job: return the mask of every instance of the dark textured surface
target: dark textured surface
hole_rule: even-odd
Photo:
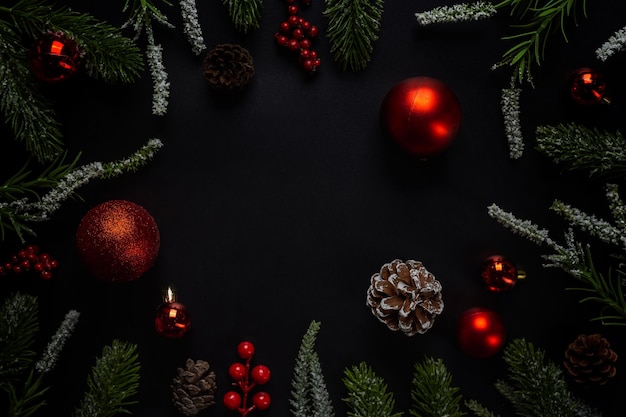
[[[473,360],[459,350],[455,332],[456,318],[469,307],[486,306],[502,314],[509,339],[523,337],[547,351],[550,359],[560,363],[567,345],[581,333],[601,331],[611,341],[616,352],[626,357],[625,331],[588,322],[598,312],[594,305],[578,304],[580,294],[564,290],[573,283],[563,272],[542,268],[543,249],[509,232],[488,216],[487,207],[492,203],[551,230],[554,240],[562,237],[563,223],[548,208],[555,197],[602,216],[607,214],[601,182],[588,180],[584,174],[564,173],[534,150],[534,130],[538,125],[574,121],[611,130],[624,129],[625,55],[601,65],[593,51],[624,24],[624,6],[618,1],[589,1],[587,18],[580,17],[578,27],[568,24],[568,44],[557,35],[549,45],[543,65],[535,70],[535,87],[522,94],[522,123],[527,143],[523,158],[509,159],[500,106],[500,90],[509,84],[509,71],[490,71],[508,46],[499,38],[508,32],[508,15],[481,22],[418,28],[413,14],[442,4],[435,1],[388,1],[385,7],[380,34],[367,70],[357,73],[339,71],[332,61],[326,39],[322,0],[316,0],[304,15],[322,30],[316,45],[323,62],[319,73],[309,78],[275,44],[272,36],[287,13],[282,0],[265,1],[260,28],[244,36],[235,32],[223,6],[217,1],[197,1],[207,48],[223,43],[240,43],[254,58],[255,74],[244,94],[228,101],[211,93],[202,72],[202,56],[194,56],[184,37],[177,5],[163,7],[176,29],[155,26],[155,39],[162,44],[171,93],[167,116],[151,116],[152,83],[147,72],[135,84],[109,86],[81,76],[48,90],[63,126],[67,147],[73,152],[83,151],[81,162],[116,160],[129,155],[154,136],[166,144],[145,169],[108,181],[95,181],[79,191],[84,201],[70,201],[48,222],[37,225],[38,242],[59,260],[60,266],[51,282],[27,284],[29,289],[41,296],[42,332],[52,333],[70,307],[82,312],[79,324],[53,375],[49,412],[68,415],[82,396],[86,375],[103,346],[118,337],[138,344],[142,370],[139,404],[131,408],[136,417],[178,416],[170,401],[169,384],[187,358],[207,360],[216,372],[219,399],[229,387],[227,368],[236,358],[236,344],[247,339],[256,345],[255,363],[264,363],[272,370],[272,381],[265,387],[274,400],[270,409],[257,415],[288,417],[293,364],[302,338],[311,320],[321,321],[317,349],[337,416],[345,415],[343,369],[366,360],[395,393],[398,410],[408,410],[412,364],[427,355],[444,359],[465,399],[476,399],[507,417],[513,414],[492,384],[506,373],[501,357]],[[125,199],[143,206],[156,220],[160,233],[160,252],[154,265],[140,280],[112,285],[93,279],[80,261],[74,242],[79,221],[90,208],[110,199]],[[411,159],[384,140],[377,117],[382,99],[393,85],[414,75],[438,78],[455,91],[462,108],[462,124],[454,143],[442,156],[423,162]],[[365,303],[370,276],[395,258],[420,260],[442,284],[445,309],[429,332],[411,337],[390,331],[372,315]],[[574,69],[591,65],[604,72],[614,104],[593,110],[575,105],[567,96],[567,78]],[[181,340],[166,340],[155,333],[152,320],[165,288],[171,284],[194,318],[191,331]],[[482,259],[499,252],[525,267],[528,278],[506,294],[487,293],[477,273]],[[617,378],[600,389],[572,388],[611,417],[624,416],[619,396],[626,386],[619,360]],[[123,1],[73,2],[73,7],[119,26],[124,20]],[[218,403],[205,415],[234,416]],[[10,161],[1,168],[6,176],[12,168]]]

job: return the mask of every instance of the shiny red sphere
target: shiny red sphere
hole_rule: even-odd
[[[66,79],[78,71],[81,61],[81,51],[76,41],[60,31],[54,32],[50,31],[45,33],[38,39],[34,42],[29,53],[29,62],[32,73],[40,80],[50,83],[55,83]]]
[[[240,394],[234,391],[229,391],[224,394],[223,401],[223,403],[226,408],[230,410],[237,410],[241,405],[241,398]]]
[[[261,410],[265,410],[269,407],[271,403],[271,399],[270,395],[266,392],[259,392],[255,393],[252,399],[253,404],[257,409]]]
[[[254,345],[251,342],[247,341],[243,341],[241,342],[240,342],[237,348],[237,352],[239,356],[243,359],[247,359],[252,357],[254,355],[255,349]]]
[[[487,258],[483,263],[481,273],[481,277],[488,290],[495,292],[507,291],[515,286],[518,278],[518,271],[516,265],[506,258],[498,255],[494,255]]]
[[[582,105],[594,105],[602,102],[605,98],[605,90],[606,86],[604,78],[601,73],[591,68],[580,68],[572,75],[571,90],[571,95],[574,101]]]
[[[506,336],[505,326],[500,316],[491,310],[477,307],[469,309],[462,313],[458,321],[457,328],[457,336],[460,348],[471,357],[479,359],[491,357],[498,353],[502,348],[505,342]]]
[[[436,79],[428,77],[413,77],[394,85],[384,98],[380,110],[380,121],[383,129],[393,141],[406,151],[421,158],[426,158],[440,153],[448,147],[456,136],[461,122],[461,109],[459,101],[453,91],[444,83]]]
[[[240,381],[244,379],[247,371],[245,365],[244,365],[240,363],[233,363],[229,368],[229,376],[235,381]]]
[[[158,307],[155,319],[155,329],[158,334],[164,337],[174,339],[181,338],[189,329],[191,325],[191,317],[187,309],[183,304],[176,302],[167,302],[162,304]]]
[[[257,365],[252,369],[251,373],[251,377],[253,381],[257,384],[261,385],[267,383],[270,379],[270,371],[268,367],[264,365]]]

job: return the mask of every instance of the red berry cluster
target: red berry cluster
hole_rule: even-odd
[[[315,73],[320,66],[321,62],[316,51],[312,47],[312,41],[318,36],[319,30],[317,26],[313,25],[307,20],[298,16],[299,11],[299,7],[294,4],[295,0],[285,0],[288,5],[288,18],[280,24],[279,31],[275,33],[274,37],[278,45],[297,55],[299,65],[306,71],[310,73]],[[303,4],[308,7],[311,3],[311,0],[303,0]]]
[[[52,270],[58,267],[58,263],[56,259],[51,258],[49,254],[41,252],[37,245],[30,245],[20,250],[15,254],[11,255],[10,260],[0,264],[0,276],[4,276],[10,273],[17,274],[21,274],[25,272],[34,271],[39,274],[42,279],[47,280],[52,279]]]
[[[266,384],[270,378],[270,371],[268,367],[264,365],[257,365],[250,369],[252,357],[255,351],[255,346],[250,342],[244,341],[238,344],[237,350],[239,357],[245,361],[245,363],[235,362],[229,368],[229,375],[233,381],[232,385],[237,387],[241,390],[243,397],[238,392],[233,390],[226,392],[223,398],[223,404],[227,409],[239,412],[241,416],[245,416],[255,409],[264,410],[268,408],[271,402],[270,395],[266,392],[260,391],[255,393],[252,398],[252,406],[247,405],[248,394],[255,386]]]

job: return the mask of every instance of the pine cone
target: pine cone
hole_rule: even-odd
[[[573,376],[575,381],[581,383],[589,382],[603,385],[607,383],[610,378],[614,377],[616,373],[616,369],[614,365],[618,356],[610,347],[609,342],[599,334],[594,334],[590,335],[579,335],[568,347],[565,352],[565,356],[564,365],[568,373]]]
[[[204,62],[203,70],[205,78],[209,81],[210,87],[217,91],[224,92],[232,92],[240,90],[247,85],[254,73],[253,59],[248,50],[237,44],[220,44],[213,48],[205,57]]]
[[[214,372],[210,370],[210,366],[207,362],[200,360],[194,362],[192,359],[187,359],[185,369],[177,368],[178,376],[173,379],[171,387],[172,391],[172,400],[177,409],[187,416],[195,416],[201,411],[210,406],[215,404],[215,393],[217,389]]]
[[[404,261],[397,259],[390,263],[384,264],[379,273],[375,273],[371,278],[371,282],[367,294],[367,305],[378,319],[394,331],[400,330],[408,336],[412,336],[418,333],[424,333],[432,327],[435,317],[443,311],[442,288],[440,282],[436,280],[432,273],[428,272],[421,262],[412,260]]]

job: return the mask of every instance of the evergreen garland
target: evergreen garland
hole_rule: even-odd
[[[330,45],[330,52],[341,70],[348,70],[357,71],[365,69],[370,60],[374,42],[378,39],[378,33],[380,29],[380,22],[382,17],[384,0],[326,0],[324,15],[328,19],[327,35]]]
[[[398,417],[402,416],[402,412],[394,412],[395,402],[393,393],[387,391],[387,385],[382,377],[377,375],[368,364],[362,362],[357,366],[353,366],[344,370],[344,377],[342,381],[348,391],[348,395],[343,400],[349,408],[348,417]]]

